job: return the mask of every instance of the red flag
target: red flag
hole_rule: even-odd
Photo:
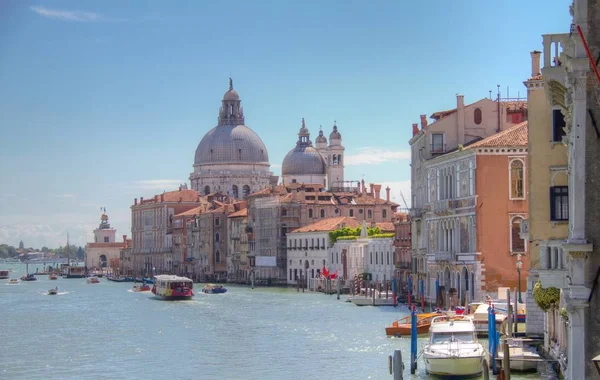
[[[338,275],[338,272],[336,268],[336,271],[332,274],[330,276],[331,279],[336,279]]]
[[[329,273],[328,269],[324,266],[322,270],[322,273],[321,274],[326,278],[328,278],[330,274]]]

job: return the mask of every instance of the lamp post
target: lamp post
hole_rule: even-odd
[[[523,303],[521,296],[521,285],[520,281],[521,277],[521,269],[522,267],[521,254],[518,254],[517,256],[517,260],[516,264],[518,275],[518,301],[519,303]]]

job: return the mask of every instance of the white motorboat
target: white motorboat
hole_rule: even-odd
[[[347,302],[351,302],[358,306],[394,306],[393,294],[390,292],[380,292],[374,289],[374,295],[372,290],[363,292],[362,290],[360,295],[356,295],[348,297]]]
[[[19,284],[19,279],[14,278],[10,278],[12,279],[9,279],[8,284],[11,285],[15,285]]]
[[[95,284],[100,283],[100,279],[99,281],[98,277],[92,276],[87,278],[87,283],[90,284]]]
[[[440,376],[476,376],[482,373],[483,369],[483,360],[485,356],[485,351],[482,345],[478,342],[475,326],[470,318],[459,316],[446,315],[432,318],[429,334],[429,341],[423,351],[423,355],[427,373]]]
[[[513,338],[509,338],[508,341],[509,345],[510,365],[510,369],[514,371],[524,372],[531,371],[537,371],[538,362],[544,361],[543,360],[537,351],[535,347],[524,344],[528,341],[532,341],[531,339]],[[501,344],[498,350],[498,360],[500,367],[504,357],[504,353]]]

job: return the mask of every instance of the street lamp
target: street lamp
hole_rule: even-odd
[[[521,269],[522,267],[521,254],[518,254],[517,257],[517,261],[516,263],[518,275],[518,303],[523,303],[521,296],[521,285],[520,281],[521,277]]]

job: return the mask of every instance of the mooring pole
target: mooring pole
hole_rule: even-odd
[[[424,287],[424,280],[422,279],[420,279],[420,291],[421,303],[421,307],[423,314],[425,311],[425,306]]]
[[[397,280],[398,279],[394,278],[392,280],[392,288],[393,302],[394,307],[397,307]]]
[[[407,281],[407,302],[409,309],[411,308],[412,304],[411,296],[412,290],[412,275],[409,275]]]
[[[402,359],[402,353],[400,349],[396,349],[393,356],[394,357],[390,356],[391,363],[390,368],[390,374],[393,374],[393,380],[403,380],[403,375],[404,365]]]
[[[511,376],[510,367],[510,353],[508,341],[509,337],[506,337],[503,342],[503,358],[502,362],[504,374],[504,380],[510,380]]]
[[[417,320],[416,305],[413,305],[411,313],[411,374],[415,374],[417,366]]]
[[[337,285],[337,300],[341,299],[340,298],[341,290],[341,283],[339,277],[336,279]]]
[[[507,311],[508,315],[507,332],[507,337],[510,337],[512,334],[512,330],[513,316],[511,302],[510,294],[510,290],[511,289],[507,288]]]

